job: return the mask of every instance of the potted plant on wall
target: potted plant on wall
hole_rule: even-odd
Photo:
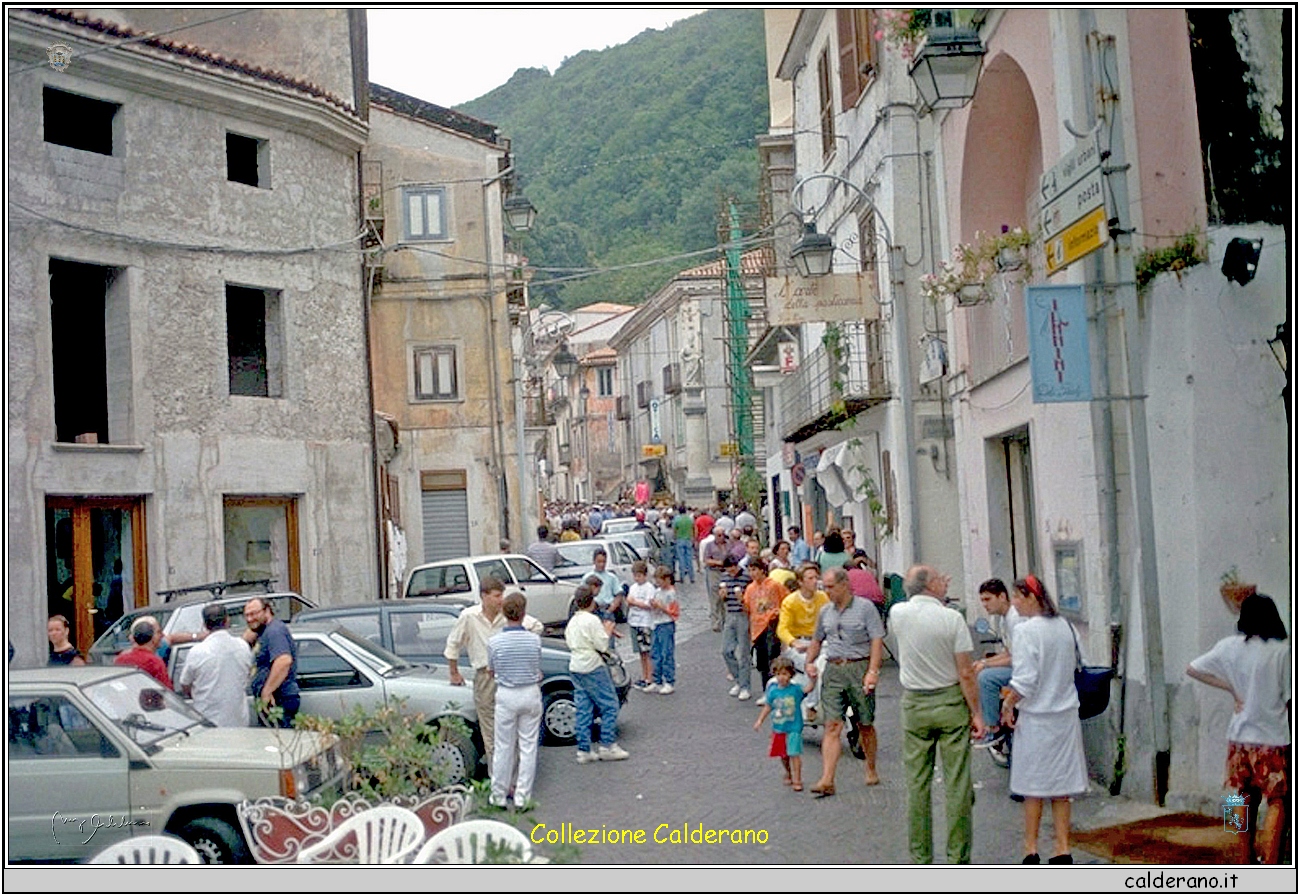
[[[1239,615],[1242,603],[1247,597],[1255,593],[1257,589],[1257,584],[1240,582],[1238,568],[1234,565],[1222,575],[1220,585],[1220,594],[1228,608],[1234,615]]]
[[[921,279],[922,294],[936,303],[952,297],[958,306],[975,305],[991,298],[988,287],[994,277],[1018,272],[1024,280],[1032,277],[1033,269],[1028,250],[1034,242],[1034,236],[1022,227],[1013,228],[1004,225],[1000,234],[987,234],[977,231],[971,243],[958,243],[953,248],[951,260],[942,263],[937,273],[924,275]]]

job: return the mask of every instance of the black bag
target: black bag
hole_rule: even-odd
[[[1071,631],[1075,641],[1076,656],[1075,683],[1079,699],[1079,717],[1086,720],[1099,715],[1107,709],[1110,696],[1110,684],[1115,671],[1107,666],[1084,666],[1077,635],[1071,624]]]

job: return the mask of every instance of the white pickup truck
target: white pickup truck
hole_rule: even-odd
[[[561,583],[527,556],[514,554],[499,554],[466,557],[421,564],[408,571],[403,591],[403,597],[435,600],[462,604],[479,602],[482,578],[490,576],[500,579],[505,585],[507,594],[516,590],[524,594],[527,600],[527,612],[548,626],[564,625],[568,618],[568,610],[575,588],[573,583]]]

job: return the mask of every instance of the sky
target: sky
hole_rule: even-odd
[[[519,67],[545,68],[554,73],[564,60],[584,50],[601,50],[624,43],[648,28],[662,29],[674,22],[701,12],[702,8],[665,7],[495,8],[372,9],[368,10],[370,78],[373,82],[448,107],[474,99],[505,83]]]

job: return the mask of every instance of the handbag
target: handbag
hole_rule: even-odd
[[[1074,675],[1079,701],[1079,718],[1085,720],[1099,715],[1107,709],[1110,696],[1110,684],[1115,671],[1108,666],[1089,666],[1084,664],[1077,635],[1072,625],[1070,627],[1075,642],[1076,664]]]
[[[621,688],[629,683],[629,677],[621,658],[615,651],[601,651],[599,653],[610,675],[613,684],[616,690]]]

